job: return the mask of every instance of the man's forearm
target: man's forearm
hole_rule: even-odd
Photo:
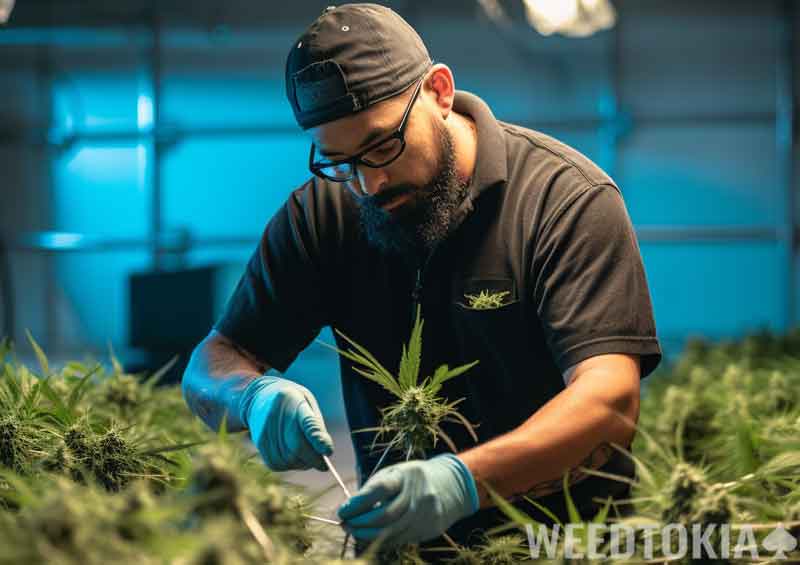
[[[606,461],[609,455],[608,442],[627,446],[636,431],[631,424],[638,419],[638,383],[631,383],[630,379],[639,379],[638,374],[612,375],[604,374],[602,370],[589,370],[576,379],[573,384],[552,399],[518,428],[459,455],[476,479],[482,508],[492,504],[482,482],[486,482],[502,496],[507,497],[530,492],[534,497],[558,490],[565,471],[572,470],[582,465],[596,467]]]
[[[228,431],[239,431],[246,427],[239,417],[238,409],[242,392],[252,380],[264,374],[269,368],[252,357],[218,334],[216,338],[204,340],[194,351],[182,379],[182,388],[184,397],[191,411],[207,424],[213,430],[218,430],[225,417]]]

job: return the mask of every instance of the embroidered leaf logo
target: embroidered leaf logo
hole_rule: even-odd
[[[503,291],[491,293],[487,290],[482,290],[478,295],[470,294],[464,294],[465,298],[469,301],[469,307],[475,309],[495,309],[503,306],[505,297],[511,293],[508,291]]]

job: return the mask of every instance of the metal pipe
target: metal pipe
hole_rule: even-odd
[[[641,226],[636,228],[637,236],[640,242],[658,243],[663,242],[727,243],[748,241],[765,242],[778,242],[782,240],[783,234],[780,227],[764,226],[755,226],[751,227],[737,226]]]
[[[13,337],[15,324],[14,315],[14,294],[12,286],[11,265],[9,259],[8,250],[3,239],[0,239],[0,340],[5,336],[9,337]]]
[[[143,131],[131,128],[118,130],[70,132],[62,137],[57,137],[50,132],[33,129],[22,131],[18,129],[3,129],[0,125],[0,144],[20,144],[39,145],[50,144],[66,147],[78,141],[101,142],[120,142],[154,138],[160,140],[164,144],[174,143],[186,138],[196,137],[249,136],[271,136],[300,135],[300,131],[294,123],[285,124],[268,124],[221,126],[166,126],[154,127],[152,131]],[[630,120],[638,126],[666,128],[680,128],[692,126],[712,126],[732,123],[760,125],[769,123],[774,124],[777,118],[776,113],[768,113],[751,112],[739,114],[724,114],[657,116],[630,116]],[[582,119],[552,120],[516,120],[522,126],[537,130],[595,130],[609,124],[609,117],[593,118]]]
[[[612,178],[618,178],[620,167],[620,146],[627,124],[626,116],[621,112],[620,101],[620,94],[622,85],[621,68],[622,55],[621,50],[621,31],[622,17],[618,14],[617,23],[610,32],[609,64],[608,89],[605,102],[601,107],[601,111],[605,111],[605,124],[600,127],[600,135],[604,134],[608,153],[606,171]],[[623,194],[625,189],[622,187]]]
[[[794,159],[796,142],[794,128],[795,122],[794,51],[794,1],[785,0],[781,3],[776,19],[778,42],[776,68],[776,148],[780,181],[784,194],[784,216],[781,228],[781,240],[785,256],[785,301],[783,327],[786,331],[796,324],[796,284],[795,262],[797,255],[797,246],[796,229],[797,221]]]
[[[58,266],[54,258],[47,257],[42,262],[42,294],[44,336],[43,345],[50,351],[55,353],[61,348],[62,342],[58,322],[57,277]],[[44,123],[53,124],[54,90],[55,76],[53,66],[52,49],[47,45],[37,49],[35,63],[38,100],[42,114],[46,118]],[[42,187],[46,192],[44,200],[48,203],[46,210],[48,224],[54,220],[54,212],[52,203],[57,190],[55,169],[56,165],[55,153],[53,146],[45,146],[42,154],[46,160],[46,180]],[[53,6],[48,6],[48,18],[53,19]]]
[[[153,244],[151,238],[145,236],[137,237],[111,237],[71,232],[41,231],[20,234],[8,244],[9,251],[20,252],[113,252],[151,249]],[[255,246],[259,240],[259,236],[226,236],[189,238],[182,232],[162,232],[158,244],[160,251],[170,253],[185,253],[193,248],[235,246]]]
[[[111,252],[137,250],[146,250],[152,246],[152,240],[148,237],[111,237],[71,232],[41,231],[23,233],[8,242],[9,251],[18,252]],[[635,229],[640,242],[698,242],[719,243],[739,241],[781,242],[784,236],[782,228],[766,226],[745,227],[741,226],[718,226],[714,227],[674,225],[670,226],[640,226]],[[196,248],[236,246],[255,246],[260,239],[259,235],[242,235],[195,237],[188,237],[183,233],[162,232],[158,244],[160,251],[168,253],[184,253]]]
[[[96,48],[129,50],[131,43],[149,42],[150,36],[148,29],[105,25],[101,27],[57,26],[55,22],[49,22],[48,27],[25,27],[4,29],[0,37],[0,47],[9,46],[31,47],[46,46],[65,48]],[[265,45],[291,45],[296,38],[296,30],[289,26],[276,25],[275,27],[264,27],[236,28],[235,32],[227,34],[222,41],[213,31],[188,28],[173,29],[162,37],[162,44],[171,49],[182,49],[188,51],[201,51],[215,48],[221,45],[228,50],[258,53],[263,60],[263,52]]]
[[[157,135],[161,121],[161,77],[162,73],[161,48],[161,28],[158,4],[154,2],[152,17],[152,32],[153,36],[151,54],[152,125],[152,159],[148,160],[150,168],[151,194],[151,249],[153,270],[158,270],[162,269],[162,250],[159,244],[162,231],[162,168],[163,146],[160,139]]]

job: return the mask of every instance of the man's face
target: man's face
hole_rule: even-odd
[[[358,165],[355,179],[344,184],[356,198],[359,208],[362,229],[369,242],[383,251],[392,251],[415,256],[428,250],[445,236],[454,213],[466,193],[466,187],[457,181],[455,156],[452,136],[436,113],[423,90],[411,109],[405,131],[405,149],[396,160],[384,167],[374,168]],[[344,159],[358,153],[364,148],[390,135],[397,129],[414,91],[413,85],[403,93],[361,112],[317,127],[310,130],[317,154],[332,160]]]

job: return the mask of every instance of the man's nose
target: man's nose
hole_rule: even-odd
[[[374,168],[359,166],[357,176],[358,184],[357,188],[361,191],[362,195],[366,195],[373,196],[382,190],[388,183],[388,176],[383,168]]]

